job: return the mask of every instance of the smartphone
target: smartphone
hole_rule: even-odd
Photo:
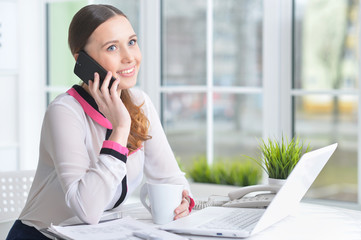
[[[81,80],[87,84],[89,80],[94,80],[94,74],[96,71],[99,75],[100,79],[99,89],[100,88],[107,74],[107,71],[99,64],[84,51],[80,51],[74,67],[74,72]],[[112,77],[109,83],[109,88],[110,90],[112,84],[116,79],[112,76]]]

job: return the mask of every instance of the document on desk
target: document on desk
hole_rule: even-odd
[[[184,237],[158,229],[150,225],[141,222],[134,219],[130,217],[125,217],[125,218],[108,221],[93,225],[85,225],[63,226],[58,226],[52,225],[48,229],[48,231],[64,239],[69,240],[75,239],[78,240],[100,240],[98,239],[107,240],[137,240],[141,239],[168,240],[182,240],[189,239]]]

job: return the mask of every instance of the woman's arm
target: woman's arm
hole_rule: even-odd
[[[144,108],[145,106],[145,112],[150,122],[150,129],[149,134],[153,137],[144,143],[145,155],[145,174],[149,181],[161,183],[167,183],[180,184],[184,185],[187,194],[190,193],[187,196],[183,195],[184,199],[188,199],[189,196],[189,201],[183,203],[189,207],[190,205],[189,212],[194,207],[194,202],[191,196],[189,184],[184,174],[180,169],[166,137],[159,118],[154,106],[148,96],[143,92],[145,101]]]
[[[115,192],[116,188],[121,182],[126,173],[126,169],[125,162],[121,160],[119,156],[126,159],[125,155],[119,152],[120,147],[116,149],[117,143],[110,147],[109,142],[104,148],[113,149],[106,154],[100,154],[102,145],[96,150],[91,143],[91,147],[87,146],[85,142],[86,137],[90,130],[86,128],[86,118],[82,108],[77,103],[73,102],[73,104],[52,104],[48,109],[44,119],[43,138],[43,143],[50,156],[54,163],[55,169],[61,185],[65,194],[65,199],[66,203],[82,221],[93,224],[98,222],[103,212],[105,207],[113,197]],[[93,139],[94,143],[99,140]]]

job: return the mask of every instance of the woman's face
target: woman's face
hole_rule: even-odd
[[[117,89],[127,89],[132,87],[135,85],[142,57],[137,41],[137,37],[130,23],[126,17],[117,15],[109,19],[105,22],[98,26],[89,38],[84,50],[94,59],[108,71],[111,71],[113,76],[120,79],[120,84]]]

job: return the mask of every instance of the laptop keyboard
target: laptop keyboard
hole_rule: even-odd
[[[200,228],[209,229],[231,229],[229,230],[243,229],[255,223],[260,219],[264,212],[263,211],[248,209],[247,210],[243,209],[236,209],[236,210],[218,218],[216,218],[212,220],[201,225],[200,224]]]

